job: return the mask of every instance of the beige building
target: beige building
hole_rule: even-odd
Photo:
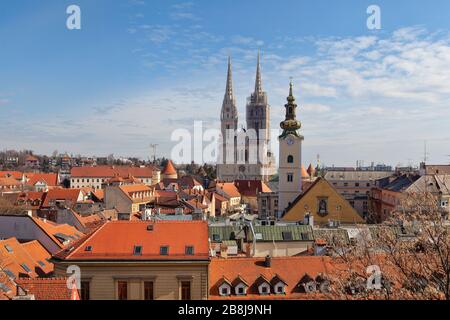
[[[147,204],[149,204],[154,198],[154,189],[142,184],[131,184],[129,185],[107,186],[104,191],[104,197],[105,209],[107,210],[116,209],[120,216],[124,214],[129,215],[140,212],[144,212]]]
[[[126,178],[133,177],[142,183],[149,186],[160,182],[161,178],[161,171],[153,167],[142,167],[120,166],[97,166],[93,167],[73,167],[71,170],[70,184],[71,188],[86,188],[103,189],[104,184],[109,180],[116,177]]]
[[[328,171],[325,176],[325,178],[355,209],[361,216],[365,216],[369,213],[371,188],[377,187],[377,181],[383,178],[393,175],[393,172],[377,171],[356,171]]]
[[[279,202],[278,192],[265,192],[263,193],[259,193],[257,200],[258,202],[258,218],[261,220],[274,220],[278,219],[279,215],[278,208],[278,200]]]
[[[206,300],[208,296],[208,267],[210,261],[208,239],[208,227],[206,222],[200,221],[183,222],[179,221],[137,222],[117,221],[107,223],[76,246],[62,251],[53,257],[52,261],[55,265],[55,276],[67,277],[67,267],[75,265],[81,268],[81,295],[84,299],[97,300]]]
[[[325,225],[334,222],[344,224],[350,224],[365,223],[364,219],[360,216],[352,206],[331,186],[329,182],[322,178],[318,178],[306,192],[296,198],[292,204],[287,208],[282,220],[292,222],[306,221],[307,217],[310,224]]]

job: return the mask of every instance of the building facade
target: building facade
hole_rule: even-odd
[[[78,265],[81,270],[81,296],[87,296],[91,300],[206,300],[208,296],[208,270],[209,262],[208,227],[206,222],[200,221],[173,221],[143,222],[116,221],[106,223],[83,241],[71,249],[62,251],[53,257],[56,276],[67,276],[67,268],[72,265]]]
[[[142,167],[120,166],[96,166],[92,167],[76,167],[72,168],[71,173],[70,184],[71,188],[87,188],[102,189],[108,180],[117,177],[126,178],[133,177],[144,184],[149,186],[160,182],[161,178],[161,171],[153,167]]]
[[[238,131],[238,114],[236,104],[236,100],[233,91],[231,60],[229,58],[227,80],[225,96],[223,101],[221,113],[221,129],[222,137],[219,150],[219,160],[217,166],[217,171],[218,179],[223,181],[246,180],[259,180],[268,181],[271,176],[275,174],[275,159],[273,154],[270,149],[270,105],[268,104],[267,93],[263,91],[260,61],[260,55],[258,54],[255,89],[247,100],[246,111],[246,128]]]
[[[292,202],[302,193],[302,178],[301,174],[302,170],[302,142],[304,138],[298,131],[301,127],[301,123],[296,118],[296,111],[297,105],[295,102],[295,98],[293,95],[293,85],[291,81],[289,95],[287,99],[288,103],[285,105],[286,111],[285,120],[280,125],[283,130],[282,134],[279,138],[279,188],[278,193],[279,197],[278,206],[279,213],[282,215],[285,209],[289,207]]]

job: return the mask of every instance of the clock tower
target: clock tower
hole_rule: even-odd
[[[283,130],[282,134],[279,138],[279,184],[278,199],[279,217],[283,216],[284,212],[295,199],[301,194],[302,190],[301,168],[302,164],[301,155],[303,136],[299,134],[299,130],[301,127],[301,123],[296,118],[296,110],[297,106],[293,93],[293,85],[291,81],[289,95],[287,98],[288,103],[285,105],[286,111],[285,120],[280,125]]]

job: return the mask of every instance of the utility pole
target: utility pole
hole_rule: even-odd
[[[153,153],[153,164],[157,163],[156,162],[156,153],[157,147],[160,145],[156,144],[150,144],[150,147]]]

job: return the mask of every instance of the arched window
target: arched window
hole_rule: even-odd
[[[287,159],[288,164],[289,163],[293,163],[294,161],[294,157],[291,155],[289,155]]]

